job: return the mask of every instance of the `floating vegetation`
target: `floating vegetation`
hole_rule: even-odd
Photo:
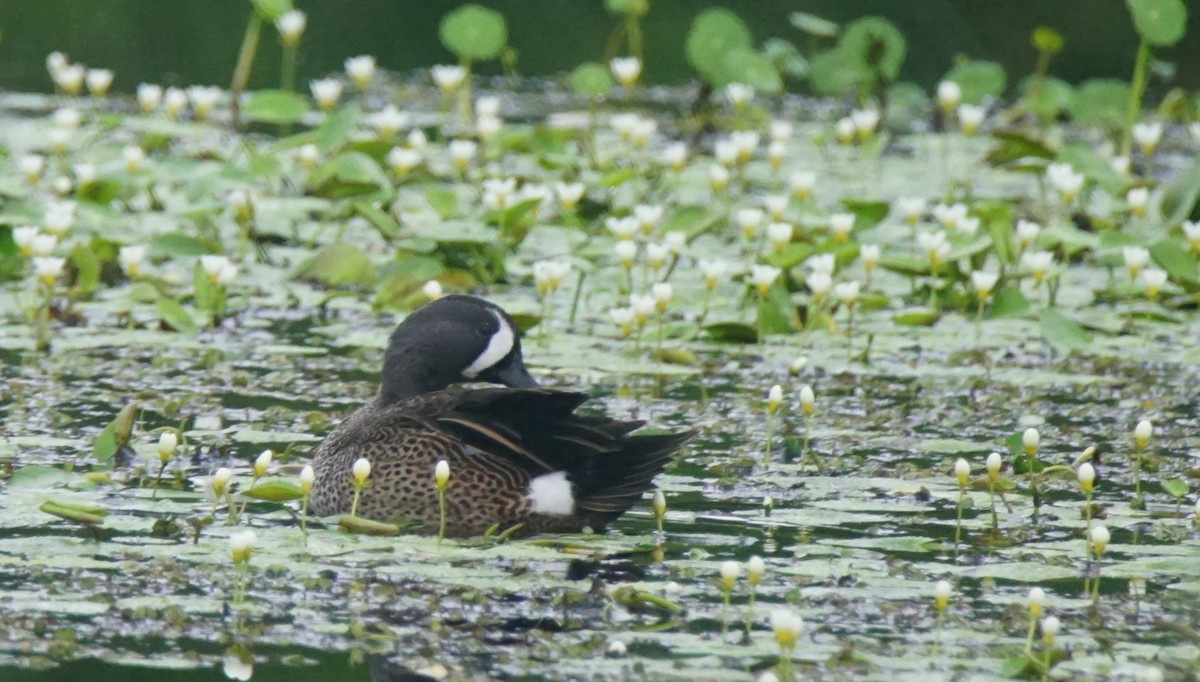
[[[293,81],[307,21],[287,0],[254,0],[230,88],[139,85],[135,98],[110,91],[121,75],[48,56],[55,95],[0,94],[0,378],[0,672],[5,680],[92,674],[99,660],[136,677],[218,666],[229,679],[311,668],[328,678],[416,672],[435,679],[863,678],[1189,679],[1199,674],[1200,500],[1191,505],[1200,373],[1200,127],[1196,94],[1172,89],[1146,109],[1156,50],[1179,41],[1187,21],[1181,0],[1128,0],[1141,43],[1132,80],[1068,84],[1052,76],[1053,57],[1070,47],[1047,26],[1032,32],[1038,66],[1017,88],[995,62],[961,60],[931,94],[897,79],[911,45],[889,20],[868,16],[844,26],[798,12],[789,20],[816,49],[809,59],[780,38],[760,46],[733,11],[710,8],[695,18],[684,49],[704,88],[659,89],[643,85],[645,0],[605,3],[617,20],[606,55],[549,84],[479,77],[474,67],[494,59],[511,75],[517,59],[502,15],[471,4],[447,14],[439,37],[458,62],[404,79],[359,56],[303,89]],[[323,519],[308,514],[312,450],[337,419],[372,395],[379,353],[396,319],[433,298],[472,291],[505,306],[525,333],[527,360],[546,385],[588,389],[610,416],[646,420],[654,430],[701,430],[648,498],[605,533],[517,538],[510,528],[460,540],[357,517],[359,493],[372,482],[369,458],[354,463],[351,514]],[[246,91],[262,32],[276,28],[283,54],[279,89]],[[443,461],[429,475],[443,507],[455,475]]]

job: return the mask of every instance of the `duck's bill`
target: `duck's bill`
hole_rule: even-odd
[[[519,388],[532,388],[538,385],[521,362],[511,362],[506,366],[496,370],[495,375],[498,382],[510,387]]]

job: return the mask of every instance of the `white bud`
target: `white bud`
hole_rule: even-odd
[[[230,547],[232,558],[235,564],[243,563],[249,560],[253,552],[256,540],[256,536],[253,531],[247,530],[233,534],[230,538]]]
[[[748,582],[752,585],[756,585],[760,582],[766,571],[766,565],[764,560],[758,556],[752,556],[747,562],[746,566],[747,570],[747,576]]]
[[[361,486],[365,483],[371,472],[371,462],[365,458],[359,458],[352,464],[352,475],[357,484]]]
[[[439,460],[435,467],[435,481],[439,489],[445,488],[450,478],[450,468],[449,463],[445,460]]]
[[[425,296],[431,300],[436,300],[440,298],[444,295],[442,285],[436,280],[429,280],[423,285],[422,290]]]
[[[1022,440],[1024,451],[1027,455],[1032,455],[1037,452],[1040,444],[1040,434],[1035,428],[1028,428],[1023,434]]]
[[[273,452],[269,449],[263,451],[256,459],[253,466],[254,476],[259,477],[264,476],[273,461]]]
[[[315,481],[315,469],[310,465],[306,465],[302,470],[299,476],[300,484],[302,489],[306,494],[310,491]]]
[[[994,452],[987,457],[986,463],[986,467],[989,477],[993,477],[997,476],[1001,468],[1002,463],[1001,454]]]
[[[157,448],[160,461],[166,463],[174,453],[178,445],[178,439],[175,431],[164,431],[160,436]]]
[[[723,588],[728,591],[732,589],[736,580],[740,577],[741,571],[741,565],[738,561],[726,560],[720,566],[720,575]]]

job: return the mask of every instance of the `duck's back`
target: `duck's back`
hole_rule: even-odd
[[[693,433],[641,436],[628,435],[643,423],[574,414],[574,410],[588,398],[585,394],[543,389],[488,388],[457,393],[433,392],[386,405],[376,398],[352,414],[331,433],[317,450],[315,482],[310,503],[315,514],[324,515],[349,512],[352,500],[351,467],[360,456],[371,461],[372,472],[359,504],[359,515],[376,520],[413,522],[432,532],[440,519],[433,471],[439,459],[448,461],[452,474],[446,494],[448,535],[476,535],[497,524],[504,530],[521,523],[521,533],[578,531],[587,526],[598,530],[638,501],[670,460],[671,453]]]

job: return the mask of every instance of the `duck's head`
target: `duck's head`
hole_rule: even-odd
[[[384,359],[380,396],[384,403],[390,403],[424,393],[442,390],[454,383],[475,381],[495,383],[520,388],[537,386],[524,365],[518,331],[510,315],[500,307],[476,297],[461,295],[448,295],[427,304],[405,318],[391,335]]]

